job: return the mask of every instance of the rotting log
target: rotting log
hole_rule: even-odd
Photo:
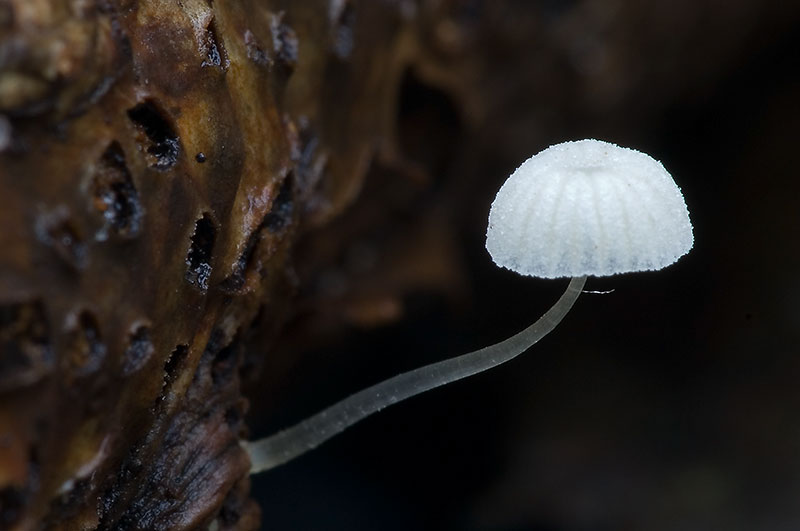
[[[477,131],[470,140],[498,157],[528,149],[551,132],[614,119],[621,129],[644,121],[721,74],[757,20],[781,21],[783,8],[734,3],[718,14],[711,2],[697,2],[680,17],[661,17],[658,28],[667,36],[684,31],[679,47],[638,31],[651,15],[636,3],[618,7],[615,17],[601,17],[602,2],[565,3],[564,9],[507,1],[315,0],[0,0],[0,529],[131,529],[258,528],[259,510],[248,494],[248,461],[236,441],[247,434],[242,419],[248,404],[240,392],[241,367],[257,364],[267,337],[280,327],[296,279],[288,258],[298,236],[326,225],[355,200],[371,167],[403,176],[407,192],[430,185],[430,175],[468,166],[478,154],[456,152],[454,133]],[[400,291],[416,283],[442,284],[444,276],[413,275],[411,248],[420,245],[431,259],[450,237],[417,238],[449,225],[427,209],[393,251],[390,289]],[[453,128],[429,129],[431,120],[398,122],[398,104],[406,86],[435,88],[456,110]],[[456,202],[475,189],[476,174],[468,171],[459,179],[449,176],[438,192]],[[701,23],[710,14],[731,30],[721,37],[709,34]],[[389,202],[398,196],[376,185],[365,194],[368,200]],[[694,53],[679,65],[695,74],[675,77],[669,58]],[[352,319],[369,323],[382,317],[355,304]],[[354,232],[342,223],[327,247],[336,248]],[[355,225],[372,224],[383,212],[362,211]],[[249,339],[256,322],[261,340],[255,350]]]
[[[398,48],[404,28],[404,12],[386,2],[362,2],[359,15],[374,28],[356,28],[350,2],[259,2],[153,1],[13,0],[0,5],[0,114],[0,222],[4,227],[0,240],[0,434],[0,528],[190,529],[216,522],[221,529],[252,529],[258,526],[258,508],[248,497],[248,459],[239,446],[246,406],[239,384],[243,334],[259,314],[276,327],[290,283],[285,258],[301,221],[306,228],[323,223],[354,198],[380,135],[400,69]],[[363,32],[370,45],[352,47],[354,31]]]

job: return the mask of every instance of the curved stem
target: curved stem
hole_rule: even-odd
[[[251,458],[251,474],[264,471],[284,463],[310,450],[343,431],[348,427],[385,407],[426,391],[489,369],[512,359],[526,350],[555,328],[571,308],[582,290],[587,277],[576,277],[571,280],[565,292],[553,306],[536,322],[517,334],[499,343],[479,350],[403,373],[358,392],[301,422],[272,436],[256,441],[242,443]]]

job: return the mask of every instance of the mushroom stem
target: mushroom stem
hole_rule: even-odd
[[[318,446],[355,423],[388,406],[426,391],[478,373],[506,362],[519,355],[552,331],[570,310],[581,292],[586,280],[585,276],[572,278],[565,292],[545,314],[529,327],[502,342],[453,358],[427,365],[395,376],[352,395],[297,424],[272,436],[257,441],[241,443],[251,458],[251,473],[256,473],[270,469],[289,461]]]

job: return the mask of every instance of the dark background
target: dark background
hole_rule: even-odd
[[[359,201],[329,228],[308,234],[295,253],[298,287],[296,316],[277,345],[270,346],[260,382],[250,388],[253,437],[267,435],[387,376],[501,340],[539,317],[559,295],[567,281],[529,279],[495,268],[484,249],[485,222],[494,194],[507,175],[527,157],[553,143],[592,136],[644,151],[663,162],[683,191],[694,226],[695,245],[691,253],[666,270],[589,280],[587,290],[615,290],[607,295],[585,294],[559,328],[525,355],[504,366],[392,407],[299,459],[252,479],[266,529],[385,530],[403,529],[528,530],[800,530],[800,180],[798,176],[800,114],[800,7],[797,2],[612,2],[486,2],[442,2],[450,15],[427,21],[423,7],[418,30],[430,34],[431,52],[470,83],[468,90],[410,66],[398,99],[397,134],[409,166],[401,171],[377,157]]]

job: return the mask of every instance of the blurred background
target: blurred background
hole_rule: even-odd
[[[546,531],[633,530],[800,530],[800,180],[797,167],[800,114],[800,2],[689,0],[667,2],[456,0],[413,3],[429,62],[409,67],[398,93],[395,134],[402,153],[377,154],[357,203],[331,224],[306,235],[293,254],[298,291],[294,316],[250,387],[252,437],[269,435],[366,386],[409,369],[485,346],[511,335],[540,316],[558,298],[567,281],[525,278],[495,267],[483,247],[488,210],[497,188],[524,159],[553,143],[591,137],[638,149],[662,161],[683,191],[695,229],[695,248],[665,271],[589,280],[587,290],[614,290],[606,295],[585,294],[559,328],[525,355],[500,368],[409,400],[382,412],[295,461],[253,478],[254,496],[262,506],[264,529]]]

